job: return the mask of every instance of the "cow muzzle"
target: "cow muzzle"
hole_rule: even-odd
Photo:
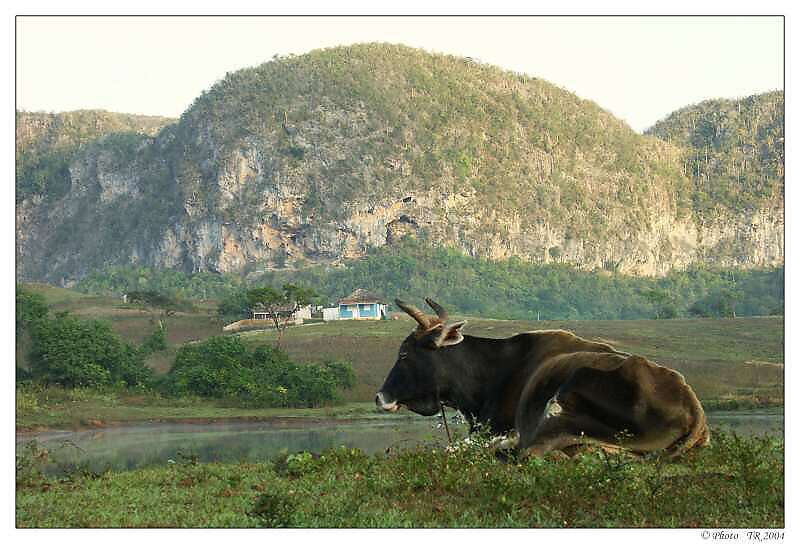
[[[386,411],[391,412],[396,412],[400,407],[396,401],[388,401],[383,393],[384,392],[378,392],[375,398],[376,405],[380,408]]]

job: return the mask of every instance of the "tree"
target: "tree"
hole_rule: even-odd
[[[651,288],[644,291],[643,295],[649,302],[655,306],[656,310],[656,319],[670,318],[674,318],[677,312],[675,308],[673,295],[668,290],[659,288]]]
[[[736,318],[736,304],[741,299],[741,295],[734,287],[724,286],[715,293],[716,297],[716,307],[720,316]]]
[[[17,284],[16,289],[16,303],[15,310],[16,324],[15,347],[16,369],[16,380],[21,381],[26,380],[32,377],[28,369],[19,364],[24,360],[23,354],[28,348],[28,339],[30,331],[40,322],[48,317],[48,309],[44,297],[38,293],[34,293]]]
[[[145,291],[129,291],[126,296],[129,303],[140,305],[151,313],[151,321],[157,323],[158,328],[154,334],[154,342],[153,347],[157,346],[161,343],[165,344],[166,318],[174,315],[180,305],[178,301],[168,295],[152,290]],[[162,337],[161,342],[157,338]]]
[[[248,297],[248,291],[241,289],[229,293],[220,300],[218,304],[218,313],[225,318],[234,318],[237,320],[249,316],[250,304]]]
[[[252,289],[247,292],[247,298],[250,308],[264,311],[273,322],[278,334],[276,342],[276,347],[280,348],[285,330],[297,311],[302,307],[310,304],[316,295],[312,289],[299,286],[289,283],[283,285],[282,291],[277,290],[270,286]]]
[[[558,246],[553,246],[549,248],[548,252],[550,256],[552,259],[560,262],[562,254],[562,249]]]

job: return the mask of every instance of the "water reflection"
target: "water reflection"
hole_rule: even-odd
[[[437,429],[434,420],[422,419],[413,422],[371,423],[350,423],[334,426],[292,429],[278,429],[263,423],[153,424],[71,432],[49,432],[16,437],[18,454],[27,443],[34,439],[47,450],[52,461],[47,471],[54,475],[77,465],[95,471],[107,469],[122,470],[182,461],[190,457],[202,462],[262,461],[272,458],[283,450],[320,452],[333,447],[358,448],[369,454],[387,450],[413,447],[422,442],[445,444],[447,440],[443,430]],[[451,430],[462,436],[466,433],[464,427],[451,425]]]
[[[708,423],[712,430],[719,429],[734,431],[741,435],[750,436],[757,435],[782,436],[784,431],[784,413],[782,409],[771,409],[731,411],[723,411],[707,412]]]
[[[32,439],[47,450],[52,461],[46,470],[51,474],[62,473],[78,466],[97,472],[107,469],[124,470],[176,462],[191,458],[204,462],[265,461],[285,450],[291,452],[301,451],[320,452],[333,447],[358,448],[369,454],[415,446],[422,442],[444,445],[447,439],[443,429],[437,428],[438,418],[420,418],[404,421],[329,424],[310,428],[276,428],[268,423],[250,422],[198,424],[165,423],[136,425],[99,430],[71,431],[56,431],[16,436],[18,454]],[[708,417],[710,428],[733,430],[742,435],[781,435],[783,431],[783,412],[779,410],[709,412]],[[466,436],[466,426],[451,423],[450,429],[456,438]]]

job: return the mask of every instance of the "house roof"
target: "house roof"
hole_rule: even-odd
[[[374,303],[385,304],[385,302],[379,297],[363,289],[357,289],[348,296],[338,300],[336,304],[361,304]]]

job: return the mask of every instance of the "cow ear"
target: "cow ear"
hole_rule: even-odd
[[[466,324],[466,321],[461,321],[442,327],[440,334],[435,338],[434,342],[437,348],[445,347],[455,345],[463,341],[464,339],[460,329]]]

